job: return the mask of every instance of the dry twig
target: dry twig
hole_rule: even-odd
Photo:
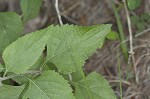
[[[127,0],[123,0],[124,5],[125,9],[126,15],[128,26],[129,34],[129,38],[130,48],[129,55],[130,53],[129,60],[131,58],[134,70],[136,79],[137,84],[139,82],[138,79],[136,72],[135,60],[133,48],[133,38],[131,26],[131,22],[130,17],[127,6],[126,1]]]
[[[63,25],[62,19],[60,13],[58,5],[58,0],[55,0],[55,7],[57,14],[60,25]]]

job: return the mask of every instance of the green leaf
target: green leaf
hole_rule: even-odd
[[[127,4],[129,9],[132,10],[134,10],[140,6],[141,2],[141,0],[127,0]]]
[[[112,32],[109,32],[106,36],[107,39],[111,40],[115,40],[119,39],[119,34],[116,32],[114,31],[110,31]]]
[[[18,99],[19,95],[20,95],[24,88],[24,86],[13,86],[7,85],[4,85],[0,86],[0,99]]]
[[[79,71],[81,70],[71,73],[72,77],[72,81],[76,81],[75,82],[79,81],[83,79],[82,72],[84,71]]]
[[[150,14],[148,13],[144,13],[143,15],[142,13],[140,20],[146,21],[146,23],[149,19],[150,21]]]
[[[138,16],[132,16],[130,17],[132,25],[135,25],[139,23],[140,19]]]
[[[42,55],[41,55],[35,64],[31,67],[30,66],[30,70],[39,70],[43,64],[44,60],[44,56]]]
[[[136,24],[138,32],[140,32],[144,30],[145,28],[145,22],[140,22]]]
[[[45,71],[41,76],[34,80],[29,79],[31,80],[30,81],[27,91],[24,95],[23,99],[29,99],[27,98],[32,99],[74,99],[74,96],[73,96],[71,87],[69,85],[66,80],[65,81],[63,77],[62,79],[62,76],[57,73],[53,71]]]
[[[23,21],[25,22],[31,19],[36,17],[39,13],[42,2],[42,0],[21,0],[21,7],[23,14]]]
[[[16,40],[16,39],[20,37],[20,35],[23,30],[23,26],[20,18],[19,15],[15,14],[17,13],[11,12],[0,12],[0,56],[5,48],[6,47],[11,43]]]
[[[58,71],[56,67],[53,63],[49,62],[47,62],[43,67],[42,69],[45,70],[51,70]]]
[[[5,64],[6,72],[12,72],[16,74],[18,74],[25,73],[27,69],[28,69],[33,65],[34,65],[41,55],[43,50],[44,50],[46,44],[49,37],[48,37],[47,33],[47,29],[43,29],[45,30],[37,31],[35,32],[27,35],[21,38],[20,38],[14,42],[9,46],[7,47],[3,53],[3,57]]]
[[[42,66],[43,60],[43,56],[40,56],[40,57],[34,65],[30,67],[28,72],[31,72],[23,75],[27,76],[29,78],[35,78],[33,77],[37,76],[40,71],[40,67]],[[16,76],[12,78],[10,78],[19,84],[22,85],[28,82],[30,80],[26,79],[28,78],[22,77],[22,75],[18,75]],[[8,72],[7,75],[9,75]],[[9,74],[12,75],[12,73]],[[37,72],[38,70],[39,72]]]
[[[0,71],[1,73],[4,69],[4,66],[0,63]]]
[[[22,76],[22,75],[18,75],[14,77],[11,78],[11,79],[20,85],[21,85],[25,84],[29,82],[29,79],[25,78],[28,77],[29,78],[31,79],[35,77],[35,74],[33,73],[27,73],[29,74],[24,74],[24,76],[27,76],[25,77]],[[7,75],[12,75],[12,73],[7,73]]]
[[[106,35],[110,32],[110,29],[111,25],[107,24],[105,25],[87,26],[82,26],[66,25],[53,27],[49,27],[50,38],[48,41],[47,47],[48,49],[48,54],[47,61],[48,59],[50,63],[51,62],[57,67],[59,72],[64,73],[74,72],[80,69],[84,64],[86,59],[94,53],[99,46],[102,46]]]
[[[112,90],[109,84],[102,76],[95,72],[93,72],[89,74],[86,78],[88,86],[89,86],[90,91],[91,95],[92,93],[93,99],[117,99]],[[90,96],[86,93],[88,93],[88,89],[84,79],[82,80],[81,80],[77,82],[73,82],[75,89],[75,93],[76,99],[89,99],[88,97]]]

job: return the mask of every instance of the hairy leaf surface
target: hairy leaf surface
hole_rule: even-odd
[[[41,76],[34,80],[30,80],[30,83],[28,87],[27,91],[24,96],[23,99],[29,99],[27,98],[32,99],[74,99],[74,97],[72,93],[72,90],[70,86],[64,78],[62,78],[62,76],[57,73],[53,71],[45,71]]]
[[[19,97],[19,96],[23,90],[24,88],[24,86],[13,86],[7,85],[3,85],[1,86],[0,87],[0,99],[18,99]]]
[[[7,46],[18,38],[19,38],[20,35],[23,30],[23,26],[20,18],[19,15],[15,14],[17,13],[11,12],[0,12],[0,55],[1,55],[3,51]]]
[[[43,51],[49,37],[47,34],[47,29],[43,29],[45,30],[37,31],[35,32],[27,35],[21,38],[20,38],[14,42],[9,46],[7,47],[3,53],[3,57],[5,64],[6,72],[12,72],[18,74],[20,74],[26,72],[26,70],[30,68],[31,66],[35,64],[35,63],[39,58],[41,56],[42,52]]]
[[[87,83],[88,85],[90,90],[89,90],[91,94],[93,97],[93,99],[117,99],[108,83],[102,76],[95,72],[94,72],[90,74],[86,77]],[[76,99],[89,99],[90,96],[88,94],[88,87],[87,87],[84,79],[82,80],[81,80],[77,82],[73,82],[73,83],[75,87],[75,93]]]
[[[111,31],[110,30],[111,25],[107,24],[108,25],[85,26],[80,26],[68,25],[64,25],[60,27],[59,26],[53,27],[49,27],[50,39],[48,40],[48,44],[47,46],[48,50],[48,54],[47,61],[48,59],[50,63],[51,61],[57,67],[59,72],[64,73],[74,72],[81,68],[84,64],[86,59],[94,53],[99,46],[101,47],[103,44],[104,39],[107,33]]]

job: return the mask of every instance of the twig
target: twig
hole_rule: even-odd
[[[143,94],[139,92],[132,92],[131,95],[127,95],[129,96],[122,98],[125,99],[132,99],[130,98]],[[138,97],[138,99],[139,99],[139,98]]]
[[[123,0],[124,5],[126,14],[127,21],[128,25],[129,37],[130,48],[129,53],[130,54],[129,58],[131,58],[134,70],[137,84],[138,82],[138,78],[136,72],[135,60],[133,48],[133,39],[131,26],[131,22],[130,17],[126,3],[126,0]],[[129,61],[130,61],[130,60],[129,59]]]
[[[131,85],[131,83],[127,81],[123,80],[119,81],[121,80],[107,80],[111,83],[120,83],[120,82],[129,86]]]
[[[60,13],[58,5],[58,0],[55,0],[55,7],[57,14],[60,25],[63,25],[62,19]]]
[[[124,5],[126,14],[126,16],[128,24],[129,35],[130,49],[129,53],[132,55],[134,55],[133,46],[133,38],[132,34],[131,23],[129,14],[126,3],[126,0],[123,0]]]
[[[147,29],[141,32],[136,34],[135,37],[137,37],[141,36],[141,35],[146,33],[150,31],[150,28]]]

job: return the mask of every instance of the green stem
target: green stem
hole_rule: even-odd
[[[126,60],[128,60],[128,47],[126,42],[124,42],[126,39],[125,34],[123,30],[123,26],[122,25],[121,20],[117,11],[117,9],[114,4],[112,0],[110,1],[114,12],[115,17],[117,22],[117,26],[119,31],[119,33],[121,44],[121,48],[123,53]]]

